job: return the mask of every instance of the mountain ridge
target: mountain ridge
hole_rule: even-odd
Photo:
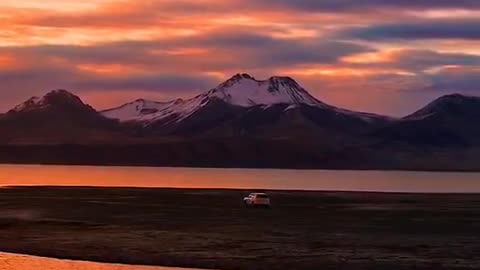
[[[48,144],[71,143],[90,143],[96,141],[103,141],[102,137],[109,138],[118,133],[119,128],[116,121],[104,117],[89,105],[84,103],[79,97],[65,90],[53,90],[41,97],[33,97],[15,107],[6,113],[0,116],[0,141],[4,143],[13,144]]]
[[[121,105],[121,106],[101,111],[104,116],[124,122],[131,121],[149,122],[158,120],[169,117],[176,114],[182,114],[176,121],[180,121],[189,116],[214,99],[218,99],[231,105],[240,107],[269,106],[279,104],[288,104],[293,106],[300,105],[305,105],[318,107],[337,111],[338,113],[354,115],[367,121],[371,118],[393,119],[394,117],[380,115],[371,113],[357,112],[339,108],[325,103],[312,96],[309,92],[299,85],[296,81],[289,77],[273,76],[265,80],[258,80],[248,74],[244,73],[234,75],[234,76],[210,90],[188,99],[178,99],[165,102],[161,102],[141,99]]]
[[[192,99],[205,95],[228,85],[232,81],[237,81],[243,78],[249,79],[258,83],[262,83],[272,81],[286,81],[296,85],[312,98],[314,106],[319,104],[328,108],[334,108],[346,112],[350,112],[393,119],[412,119],[424,112],[426,108],[437,104],[445,100],[480,100],[479,96],[466,95],[458,93],[447,94],[439,97],[423,107],[408,115],[401,117],[396,117],[382,114],[358,111],[354,111],[347,109],[339,108],[325,103],[312,96],[294,80],[290,77],[286,76],[273,76],[265,80],[258,80],[246,73],[238,73],[215,88],[191,98],[187,99],[179,98],[166,101],[158,101],[141,98],[128,102],[116,107],[106,109],[98,110],[83,102],[80,97],[64,89],[57,89],[49,91],[43,97],[34,96],[15,106],[6,112],[0,114],[3,115],[11,112],[20,111],[26,107],[30,107],[33,105],[39,105],[46,99],[57,96],[69,97],[72,100],[76,100],[76,102],[90,107],[100,113],[107,113],[112,111],[132,104],[137,105],[142,104],[142,108],[147,109],[151,107],[147,104],[154,104],[159,106],[173,104],[179,104]],[[272,104],[291,104],[295,105],[295,102],[276,102]],[[270,104],[259,104],[255,103],[248,106],[259,105],[272,105]],[[147,110],[144,114],[149,114]],[[302,102],[296,102],[297,104]]]
[[[167,102],[160,102],[138,99],[111,110],[97,111],[77,96],[65,90],[54,90],[41,97],[31,98],[4,114],[0,114],[0,162],[101,165],[137,165],[160,166],[300,168],[361,169],[467,170],[480,170],[480,127],[477,123],[480,116],[480,98],[455,94],[440,97],[403,119],[351,111],[335,107],[316,99],[289,77],[272,77],[266,80],[257,80],[247,74],[238,74],[216,87],[189,99],[178,99]],[[114,120],[120,107],[124,121]]]
[[[57,89],[51,91],[47,93],[42,97],[33,97],[22,103],[16,106],[8,112],[22,112],[34,110],[44,109],[47,107],[54,105],[66,105],[70,106],[90,108],[94,110],[93,108],[86,104],[77,96],[66,90],[62,89]]]

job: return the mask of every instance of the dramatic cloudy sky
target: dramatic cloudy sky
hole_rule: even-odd
[[[162,100],[178,97],[187,97],[210,89],[236,73],[248,73],[260,80],[273,75],[285,75],[293,77],[316,97],[330,104],[358,110],[397,115],[409,113],[434,98],[449,93],[458,92],[471,95],[480,95],[480,0],[174,0],[0,0],[0,111],[5,111],[29,97],[43,94],[50,89],[65,88],[81,96],[87,102],[100,109],[141,97]]]

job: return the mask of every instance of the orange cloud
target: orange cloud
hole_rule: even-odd
[[[390,39],[373,41],[345,35],[349,30],[387,24],[468,19],[474,21],[480,10],[457,7],[453,1],[417,1],[401,0],[364,2],[360,6],[356,0],[335,1],[275,0],[256,1],[244,0],[31,0],[2,0],[0,4],[0,82],[17,91],[3,100],[17,100],[50,88],[73,87],[87,96],[91,103],[103,107],[110,105],[109,101],[122,102],[135,97],[167,98],[199,92],[238,72],[246,72],[261,77],[285,75],[300,79],[305,86],[319,97],[350,108],[366,110],[370,102],[361,95],[370,96],[372,111],[387,110],[386,103],[395,108],[394,101],[381,103],[381,99],[402,98],[403,94],[393,94],[409,88],[420,89],[430,77],[455,67],[462,71],[480,65],[480,41],[475,39],[407,40]],[[0,109],[14,105],[3,103]],[[124,82],[124,86],[112,80]]]

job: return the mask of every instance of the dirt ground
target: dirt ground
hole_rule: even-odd
[[[269,191],[273,204],[272,209],[245,209],[241,200],[251,190],[211,190],[52,187],[0,188],[0,251],[38,255],[50,257],[133,264],[224,269],[434,269],[480,269],[480,195],[444,194],[403,194],[336,192]]]

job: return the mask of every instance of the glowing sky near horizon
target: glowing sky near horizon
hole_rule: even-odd
[[[480,0],[388,0],[261,0],[83,0],[1,0],[0,8],[0,111],[5,111],[32,96],[39,96],[51,89],[65,88],[79,95],[99,110],[138,98],[147,98],[161,101],[181,97],[185,98],[209,90],[236,73],[248,73],[261,80],[274,75],[291,76],[315,96],[325,102],[350,109],[395,115],[407,114],[434,98],[446,94],[456,92],[472,95],[480,95]]]

